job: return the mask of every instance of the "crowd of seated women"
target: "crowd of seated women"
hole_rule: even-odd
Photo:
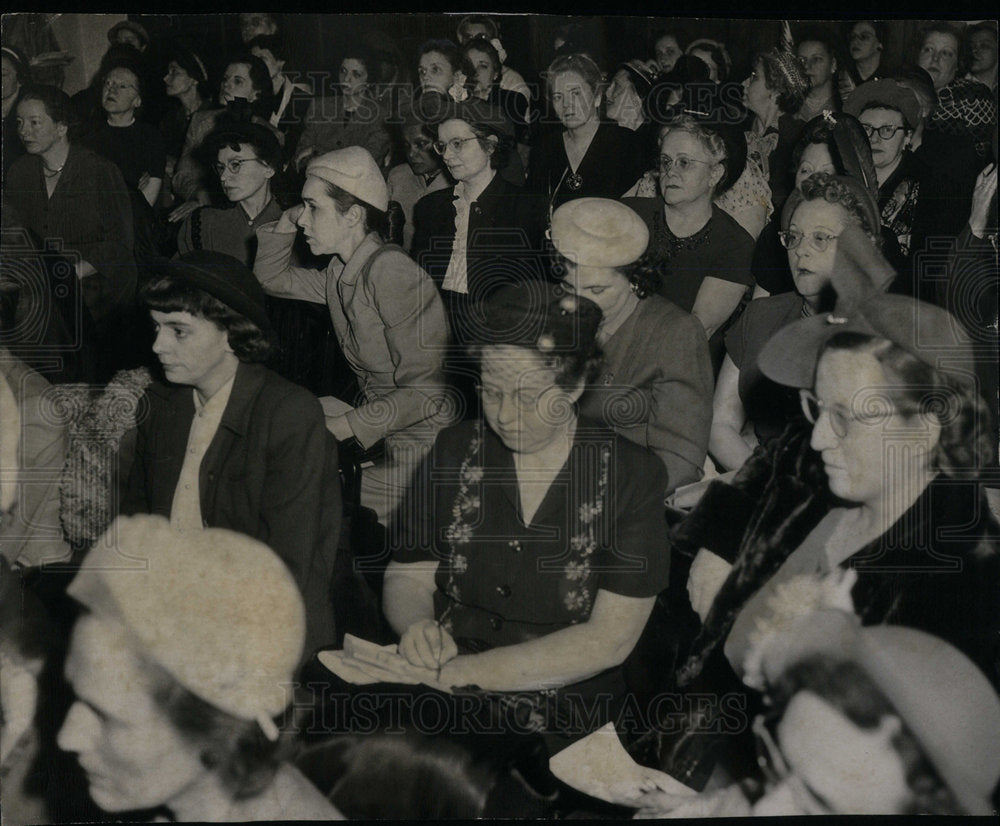
[[[606,44],[581,20],[559,28],[538,75],[508,61],[502,17],[441,15],[440,36],[409,49],[374,31],[351,41],[331,66],[302,66],[279,14],[240,14],[241,49],[214,60],[183,42],[162,43],[153,66],[149,32],[135,20],[117,24],[91,84],[75,96],[32,80],[32,60],[14,44],[3,46],[3,233],[0,245],[0,756],[6,817],[17,823],[140,815],[172,820],[995,813],[1000,795],[1000,582],[998,348],[996,25],[931,24],[895,65],[884,56],[902,23],[858,20],[844,27],[773,24],[773,43],[747,56],[688,21],[650,20],[645,43]],[[600,736],[610,736],[637,780],[605,784]]]

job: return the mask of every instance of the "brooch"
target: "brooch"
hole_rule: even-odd
[[[583,184],[583,180],[581,175],[575,173],[568,176],[566,180],[567,188],[574,192],[579,190]]]

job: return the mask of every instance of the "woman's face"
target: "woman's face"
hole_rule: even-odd
[[[178,64],[174,61],[169,61],[167,68],[167,72],[163,79],[166,89],[166,95],[175,97],[185,94],[192,88],[196,86],[196,81]]]
[[[546,366],[535,351],[523,347],[502,345],[484,347],[481,359],[480,392],[484,414],[488,424],[508,448],[516,453],[537,453],[552,444],[575,414],[572,405],[582,392],[583,385],[569,394],[556,383],[556,372]]]
[[[824,406],[813,427],[810,446],[822,456],[830,491],[841,499],[879,509],[911,473],[915,479],[928,468],[939,437],[939,430],[921,416],[904,416],[890,399],[888,390],[892,385],[876,357],[868,352],[849,350],[828,350],[821,357],[817,366],[814,394]],[[840,436],[832,425],[830,411],[843,420],[840,429],[846,435]]]
[[[345,96],[356,96],[364,90],[368,82],[368,72],[363,62],[353,58],[348,58],[342,61],[339,73],[340,84]]]
[[[777,94],[767,87],[762,63],[758,62],[748,78],[743,81],[744,97],[744,104],[759,117],[763,118],[776,103]]]
[[[460,44],[463,45],[470,40],[476,37],[483,36],[490,40],[490,32],[486,25],[478,23],[467,23],[459,32],[459,36]]]
[[[801,691],[791,699],[777,728],[778,742],[792,774],[835,814],[881,815],[902,814],[911,796],[902,759],[891,742],[902,725],[896,716],[883,716],[875,728],[861,728],[828,702],[810,691]]]
[[[667,72],[671,70],[676,62],[683,52],[679,47],[676,37],[668,34],[661,37],[656,43],[654,49],[655,58],[661,72]]]
[[[152,686],[146,667],[132,650],[125,629],[117,623],[85,616],[77,622],[65,668],[66,676],[76,696],[57,737],[60,749],[75,754],[86,779],[92,800],[106,812],[121,812],[167,806],[185,794],[190,794],[208,775],[198,749],[180,734],[151,696]]]
[[[565,269],[564,282],[576,295],[592,300],[601,310],[605,321],[616,318],[629,306],[634,295],[629,280],[616,269],[608,267],[592,267],[565,260],[564,265]]]
[[[931,75],[935,90],[939,90],[953,80],[956,74],[958,65],[958,40],[952,35],[945,32],[930,32],[926,37],[918,57],[918,65]]]
[[[830,281],[834,266],[837,244],[836,240],[831,240],[824,251],[817,250],[812,239],[817,237],[834,239],[843,231],[849,216],[842,206],[819,199],[804,201],[795,209],[789,224],[789,231],[802,234],[796,247],[787,250],[789,265],[797,292],[809,301],[815,301]]]
[[[220,88],[220,103],[227,104],[238,98],[242,98],[252,103],[258,99],[258,92],[253,86],[250,76],[250,66],[245,63],[232,63],[226,67]]]
[[[869,138],[874,164],[877,169],[890,167],[898,161],[902,154],[909,138],[909,131],[904,128],[903,116],[898,110],[883,108],[870,108],[860,114],[858,120],[862,125],[876,129],[883,127],[890,127],[896,130],[891,138],[882,139],[875,130]]]
[[[564,127],[569,130],[574,130],[598,119],[602,95],[595,92],[581,75],[573,71],[563,71],[552,79],[551,98],[553,109]]]
[[[812,143],[807,145],[803,151],[795,177],[795,187],[800,190],[802,182],[811,175],[817,172],[823,172],[835,175],[836,171],[828,146],[824,143]]]
[[[217,162],[222,188],[228,200],[232,202],[241,202],[258,194],[266,187],[274,172],[271,167],[259,159],[253,145],[242,144],[237,151],[225,145],[218,153]],[[239,172],[230,172],[229,165],[235,161],[238,166]]]
[[[874,26],[869,21],[860,21],[853,26],[850,37],[849,48],[851,57],[856,61],[870,60],[879,54],[882,48],[882,44],[878,39]]]
[[[17,72],[14,64],[8,57],[3,56],[0,62],[2,85],[0,85],[0,96],[5,101],[17,94],[20,88],[17,78]]]
[[[828,52],[826,47],[823,43],[816,41],[804,41],[798,45],[797,56],[810,83],[811,89],[819,88],[830,82],[836,71],[836,59]]]
[[[334,201],[329,195],[325,181],[314,176],[307,176],[302,192],[303,210],[297,222],[312,252],[317,255],[337,254],[344,248],[351,234],[351,224],[346,213],[340,213]]]
[[[448,59],[442,52],[430,51],[420,57],[418,65],[418,74],[421,90],[426,91],[432,90],[443,94],[447,94],[454,81],[454,71]]]
[[[496,81],[499,77],[499,70],[493,63],[489,54],[478,49],[470,49],[467,54],[470,61],[475,71],[475,94],[484,99],[488,97]]]
[[[452,177],[457,181],[467,181],[489,169],[491,152],[486,151],[470,125],[465,120],[451,119],[440,124],[438,128],[438,140],[446,144],[442,159]],[[451,147],[451,141],[461,141],[460,148]]]
[[[440,158],[433,149],[433,142],[423,131],[419,125],[407,125],[403,131],[403,144],[406,160],[415,175],[427,175],[440,168]]]
[[[659,186],[664,203],[672,207],[686,207],[711,201],[713,189],[724,173],[722,165],[714,161],[707,152],[700,139],[688,132],[676,129],[666,133],[660,145],[660,163]],[[670,157],[669,170],[664,167]],[[686,164],[688,168],[682,171],[680,167]]]
[[[636,90],[631,77],[625,69],[621,69],[614,76],[606,92],[606,112],[608,117],[616,122],[631,121],[637,117],[641,118],[642,102]]]
[[[971,58],[971,72],[976,73],[982,73],[996,70],[998,58],[998,49],[997,38],[987,31],[981,30],[975,32],[970,38],[969,43]]]
[[[718,66],[714,59],[711,51],[703,48],[696,48],[691,51],[691,55],[695,56],[704,62],[709,68],[710,75],[709,76],[711,81],[718,82],[719,78],[719,71]]]
[[[40,100],[29,99],[17,104],[17,122],[18,135],[28,154],[43,154],[66,139],[68,131],[67,125],[54,122],[47,112],[44,104]]]
[[[102,107],[106,113],[115,115],[133,112],[141,105],[141,99],[139,93],[138,79],[133,72],[125,68],[117,68],[109,72],[105,79],[102,91]]]

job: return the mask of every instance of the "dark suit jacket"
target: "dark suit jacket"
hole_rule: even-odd
[[[510,183],[497,174],[472,205],[467,242],[468,297],[449,294],[444,296],[456,336],[460,341],[464,338],[455,327],[456,317],[462,313],[468,303],[484,298],[503,285],[544,278],[546,263],[542,250],[542,240],[545,226],[544,205],[539,198]],[[451,257],[455,235],[454,186],[426,194],[414,206],[414,237],[411,255],[432,278],[440,290]]]
[[[259,364],[240,364],[218,429],[202,461],[199,476],[201,512],[206,527],[222,527],[244,533],[269,545],[287,564],[303,593],[307,615],[307,653],[334,642],[330,587],[340,528],[342,510],[336,441],[326,429],[321,407],[314,396]],[[151,513],[169,517],[195,411],[192,390],[189,386],[154,384],[146,391],[147,414],[139,424],[135,457],[121,510],[122,514]]]

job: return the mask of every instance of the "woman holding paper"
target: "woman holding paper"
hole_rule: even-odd
[[[470,351],[479,367],[479,386],[484,420],[468,421],[442,431],[400,509],[396,547],[385,577],[384,606],[389,623],[401,636],[398,651],[422,681],[446,691],[472,686],[502,713],[513,713],[515,723],[544,733],[552,752],[612,719],[626,692],[621,666],[640,637],[656,597],[667,583],[668,557],[660,494],[667,484],[664,466],[653,454],[594,423],[577,418],[575,403],[600,362],[596,336],[602,313],[591,300],[567,294],[561,286],[539,283],[507,287],[494,294],[482,309],[480,336]]]

